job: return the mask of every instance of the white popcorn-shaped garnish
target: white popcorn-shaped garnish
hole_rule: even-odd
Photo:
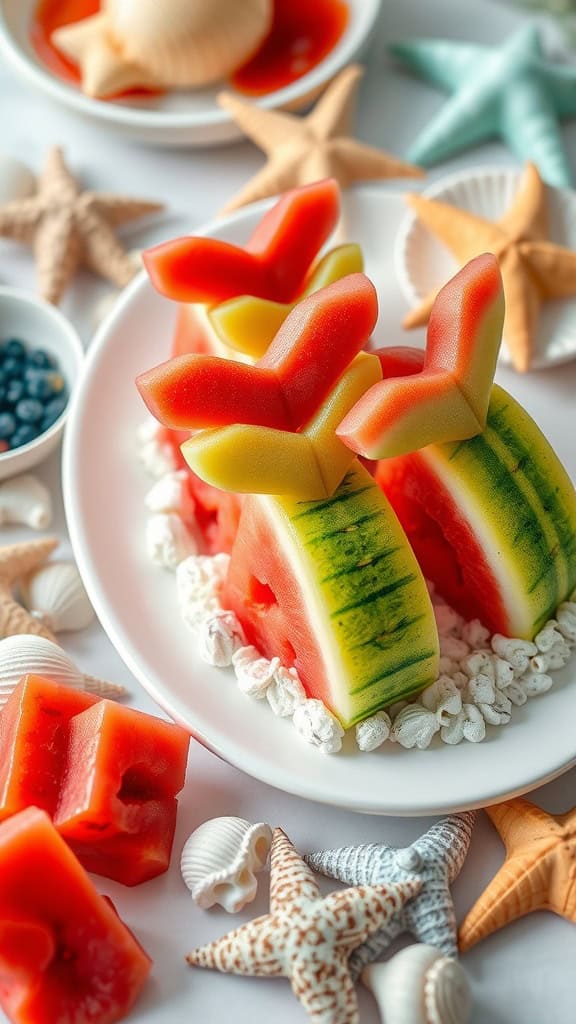
[[[386,712],[380,711],[361,722],[356,725],[355,733],[357,745],[361,751],[369,752],[378,748],[389,738],[392,726],[390,718]]]
[[[538,649],[534,643],[524,640],[516,638],[509,638],[500,634],[496,634],[492,637],[491,645],[494,652],[503,659],[511,664],[514,670],[515,677],[521,675],[528,667],[530,658],[538,653]]]
[[[461,668],[470,678],[483,675],[493,679],[495,678],[494,666],[491,653],[488,651],[474,651],[461,660]]]
[[[234,669],[238,686],[243,694],[257,700],[263,700],[266,696],[266,692],[273,678],[274,674],[280,666],[280,660],[276,657],[270,660],[262,656],[254,646],[243,646],[236,650],[231,659]]]
[[[442,636],[455,635],[459,636],[463,626],[463,619],[456,611],[446,604],[438,604],[434,606],[434,614],[439,635]]]
[[[266,697],[274,714],[280,717],[291,717],[298,706],[306,701],[306,693],[295,668],[287,669],[283,666],[278,666],[266,691]]]
[[[208,664],[221,668],[231,666],[234,653],[246,643],[244,634],[240,623],[234,612],[222,609],[212,613],[202,622],[198,634],[198,647],[200,655]]]
[[[468,681],[468,676],[461,671],[457,670],[451,676],[452,680],[457,688],[462,691],[467,687]]]
[[[553,681],[551,677],[544,673],[528,671],[518,682],[528,697],[534,697],[546,692],[552,687]]]
[[[170,570],[176,570],[179,564],[197,551],[196,544],[194,539],[179,516],[172,514],[159,513],[152,516],[148,519],[146,526],[146,548],[149,557],[154,564]]]
[[[493,704],[496,699],[496,689],[494,679],[482,673],[471,678],[468,683],[467,691],[470,702],[477,705],[486,704]]]
[[[441,739],[446,743],[452,745],[458,744],[464,740],[475,743],[481,742],[486,736],[486,724],[480,709],[471,704],[466,703],[459,714],[451,719],[441,730]]]
[[[490,647],[490,631],[477,618],[468,622],[466,622],[462,628],[462,639],[474,650]]]
[[[513,665],[496,655],[492,655],[492,663],[494,670],[494,674],[496,685],[501,689],[507,688],[513,681],[515,677]]]
[[[521,679],[515,680],[510,685],[506,687],[506,695],[513,705],[518,706],[518,707],[523,705],[527,702],[528,696],[522,684]]]
[[[392,728],[390,738],[407,749],[411,749],[415,746],[421,749],[426,749],[430,744],[434,736],[440,730],[440,724],[437,715],[431,711],[418,704],[409,704],[395,717]]]
[[[170,444],[159,440],[161,428],[158,422],[151,415],[137,429],[136,436],[138,444],[138,457],[147,474],[157,479],[177,469],[177,462],[175,452]]]
[[[530,668],[537,673],[545,673],[558,670],[564,667],[571,657],[571,650],[567,643],[561,638],[561,642],[554,645],[551,649],[544,653],[539,653],[530,659]]]
[[[174,513],[186,517],[193,515],[194,509],[194,503],[188,489],[186,470],[177,470],[166,474],[156,481],[145,497],[145,505],[150,512],[159,513]]]
[[[553,619],[548,621],[543,628],[534,638],[534,642],[541,653],[546,653],[552,649],[556,644],[564,641],[564,637],[558,629],[558,625],[557,621]]]
[[[329,754],[336,753],[341,749],[344,731],[340,723],[324,704],[318,699],[307,699],[304,703],[297,706],[292,721],[299,735],[309,743],[317,747],[323,753]]]
[[[452,676],[457,669],[459,663],[444,655],[439,657],[438,673],[439,677],[442,675]]]
[[[439,635],[440,655],[444,657],[448,657],[458,662],[469,654],[470,650],[469,646],[462,640],[455,636],[449,635],[445,636]]]
[[[510,720],[512,711],[512,703],[503,691],[495,689],[495,701],[488,703],[477,703],[479,708],[486,721],[490,724],[500,726],[507,724]]]
[[[445,724],[449,716],[457,715],[462,710],[462,698],[459,690],[452,679],[447,676],[440,676],[437,681],[423,691],[420,695],[420,701],[425,708],[435,714],[441,725]]]
[[[557,611],[556,617],[558,624],[558,628],[562,635],[568,640],[572,642],[576,642],[576,602],[564,602],[559,607]]]
[[[206,618],[212,613],[221,609],[220,593],[229,566],[229,554],[219,554],[214,556],[200,555],[191,556],[183,561],[176,570],[176,582],[178,602],[183,619],[191,629],[198,630]]]

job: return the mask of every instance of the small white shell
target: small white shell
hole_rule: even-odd
[[[220,817],[206,821],[193,832],[184,845],[181,858],[181,872],[185,883],[190,890],[194,901],[205,910],[217,903],[230,913],[236,913],[255,898],[257,887],[257,880],[254,873],[261,870],[266,864],[272,840],[272,829],[265,823],[252,824],[238,817]]]
[[[37,477],[30,474],[25,474],[5,481],[0,486],[0,525],[17,524],[22,524],[38,530],[46,529],[50,525],[52,518],[52,503],[50,493]]]
[[[31,613],[54,632],[84,629],[94,620],[94,613],[78,571],[74,563],[55,561],[46,564],[20,582],[20,589],[24,603]]]
[[[195,86],[207,84],[225,77],[248,59],[256,50],[270,27],[272,14],[271,0],[198,0],[186,0],[108,0],[104,4],[114,40],[126,60],[140,65],[153,75],[160,84],[171,86]]]
[[[422,944],[414,944],[403,949],[385,963],[374,963],[364,969],[361,980],[374,993],[384,1024],[465,1024],[469,1021],[472,1007],[470,986],[466,973],[458,961],[444,956],[434,947]]]
[[[0,641],[0,708],[3,707],[22,677],[28,673],[43,676],[57,683],[86,691],[109,699],[122,696],[126,693],[125,687],[105,682],[83,674],[63,650],[56,644],[41,636],[22,634],[6,637]]]

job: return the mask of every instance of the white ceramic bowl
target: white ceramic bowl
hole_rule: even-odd
[[[0,55],[42,92],[71,109],[122,135],[142,142],[171,146],[207,146],[230,141],[241,137],[241,133],[228,113],[217,106],[216,97],[221,85],[200,90],[172,91],[162,96],[141,98],[133,100],[101,101],[87,97],[78,89],[55,76],[39,60],[29,38],[30,19],[38,0],[0,0]],[[381,5],[381,0],[348,0],[350,11],[349,24],[337,46],[310,72],[288,86],[260,98],[257,103],[266,108],[295,107],[302,106],[320,90],[339,70],[359,56],[368,41]]]
[[[459,265],[445,246],[419,220],[412,210],[407,209],[395,240],[394,262],[399,283],[411,307],[418,305],[432,290],[440,287],[455,273]],[[519,169],[500,167],[475,167],[441,178],[422,192],[423,197],[438,199],[490,220],[497,220],[512,205],[522,173]],[[535,353],[531,369],[538,370],[576,358],[576,298],[543,303],[540,313],[535,341]],[[550,240],[559,245],[576,250],[576,191],[547,187]],[[512,365],[504,337],[500,358],[503,365]]]
[[[0,480],[29,469],[43,460],[54,450],[60,440],[67,417],[73,392],[78,379],[83,359],[83,350],[79,337],[70,322],[53,306],[25,292],[5,287],[0,287],[0,342],[11,337],[18,338],[31,347],[42,347],[57,358],[63,375],[67,383],[70,399],[64,411],[51,427],[29,443],[0,454]]]

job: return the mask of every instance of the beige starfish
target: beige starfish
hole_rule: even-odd
[[[273,837],[271,858],[270,913],[247,923],[220,939],[190,953],[187,958],[189,964],[241,975],[289,978],[295,994],[315,1024],[357,1024],[359,1017],[356,995],[348,964],[348,957],[353,950],[388,923],[391,917],[402,909],[406,901],[418,893],[422,883],[415,879],[395,884],[357,887],[334,892],[324,898],[312,873],[281,829],[275,829]]]
[[[246,135],[267,154],[268,160],[265,166],[223,209],[227,212],[262,198],[275,195],[288,189],[330,177],[336,178],[343,188],[356,181],[402,177],[421,177],[424,173],[421,169],[405,162],[386,152],[358,141],[349,135],[357,90],[364,70],[358,65],[351,65],[343,70],[331,83],[310,114],[300,117],[280,111],[267,110],[228,93],[218,95],[218,103],[227,110]]]
[[[17,602],[13,595],[13,589],[21,578],[37,569],[57,547],[58,541],[53,538],[44,538],[11,545],[0,548],[0,638],[21,634],[34,634],[56,642],[53,632]]]
[[[506,860],[483,894],[469,912],[460,929],[459,942],[461,951],[465,951],[490,934],[519,918],[539,910],[550,910],[576,924],[576,808],[562,815],[552,815],[524,799],[516,799],[485,810],[506,845]]]
[[[40,292],[47,301],[58,304],[70,279],[81,264],[122,287],[139,271],[136,263],[116,239],[113,228],[133,219],[162,209],[162,204],[129,198],[113,194],[81,190],[67,168],[60,148],[56,147],[50,151],[35,195],[29,198],[15,200],[0,207],[0,236],[31,244],[35,254]]]
[[[462,266],[480,252],[491,251],[498,259],[503,280],[506,309],[503,333],[516,369],[523,372],[529,369],[532,360],[534,335],[541,304],[547,300],[568,298],[576,295],[576,253],[549,241],[546,187],[535,165],[527,163],[513,204],[498,221],[493,222],[443,202],[414,194],[406,196],[408,203],[433,235],[440,239]],[[427,324],[436,293],[436,289],[404,319],[404,327],[410,328]]]

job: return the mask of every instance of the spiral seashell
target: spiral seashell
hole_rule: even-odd
[[[25,474],[6,481],[0,484],[0,525],[17,524],[22,524],[38,530],[46,529],[50,525],[52,517],[52,503],[50,494],[46,487],[34,476],[30,474]]]
[[[97,679],[83,674],[69,657],[58,645],[43,637],[29,634],[19,634],[0,640],[0,708],[4,706],[22,677],[27,674],[34,674],[46,677],[57,683],[86,691],[101,697],[111,699],[123,696],[126,692],[124,687]]]
[[[362,981],[372,992],[378,1005],[384,1024],[468,1024],[471,1012],[471,992],[467,975],[459,962],[443,955],[431,945],[415,944],[402,950],[385,963],[374,963],[365,968],[362,974]]]
[[[272,0],[196,0],[192,3],[188,0],[104,0],[103,6],[112,38],[124,61],[142,66],[162,86],[193,87],[204,85],[227,76],[254,54],[270,28],[272,17]]]
[[[20,585],[23,602],[33,616],[37,618],[53,632],[83,629],[93,621],[94,613],[77,569],[74,563],[54,561],[46,564],[24,579]]]
[[[269,825],[262,823],[252,825],[246,820],[236,817],[221,817],[207,820],[193,832],[184,845],[181,858],[181,874],[195,901],[202,909],[207,909],[217,903],[230,913],[236,913],[255,898],[257,887],[257,880],[254,873],[262,869],[267,860],[272,840],[272,831]]]

